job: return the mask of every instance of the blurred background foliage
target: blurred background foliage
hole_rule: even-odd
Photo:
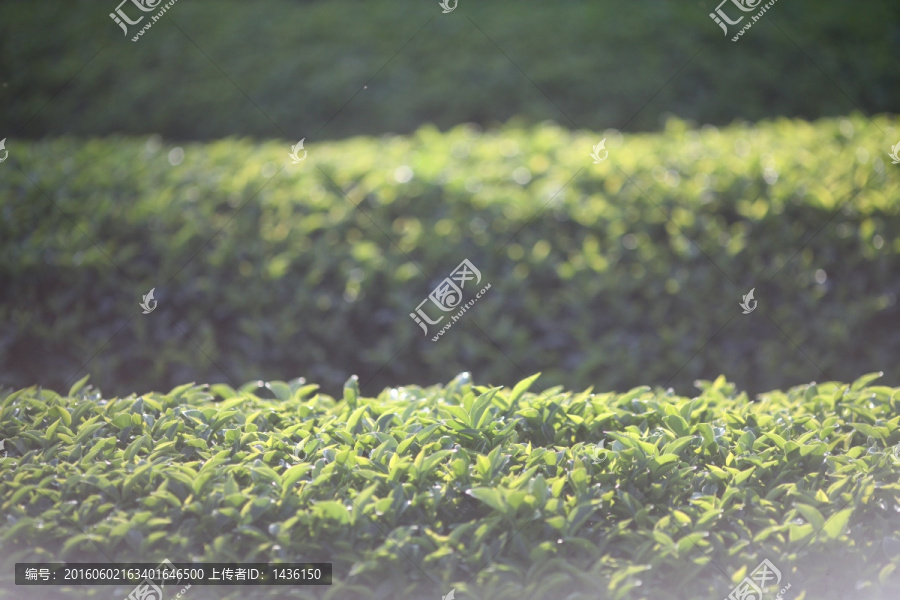
[[[0,4],[0,81],[0,132],[33,138],[64,133],[83,135],[158,134],[172,140],[215,139],[231,135],[313,140],[385,133],[409,133],[428,122],[443,130],[466,121],[489,126],[517,117],[530,125],[550,118],[571,129],[642,131],[659,129],[667,114],[716,125],[781,116],[815,119],[860,110],[870,114],[897,111],[897,82],[900,78],[900,3],[878,0],[861,7],[841,2],[781,1],[736,44],[709,18],[717,0],[682,3],[658,0],[631,3],[578,0],[555,3],[515,0],[461,1],[452,16],[442,15],[437,0],[401,0],[389,2],[265,0],[256,2],[181,0],[135,44],[108,17],[118,4],[117,0],[45,0],[41,2],[9,1]]]
[[[470,124],[444,133],[426,125],[410,136],[363,137],[308,145],[309,157],[299,165],[289,164],[286,143],[232,139],[175,146],[156,136],[86,141],[69,137],[20,144],[0,182],[0,281],[0,322],[0,383],[19,387],[39,383],[61,391],[86,372],[108,393],[167,389],[188,381],[229,382],[304,376],[334,395],[352,372],[371,391],[399,382],[425,385],[470,369],[482,381],[509,386],[527,374],[543,370],[542,384],[621,391],[641,384],[668,385],[690,394],[694,380],[725,372],[742,389],[757,392],[820,379],[850,380],[864,371],[885,370],[887,384],[895,385],[900,344],[900,205],[900,174],[888,163],[886,138],[900,137],[897,118],[856,116],[812,122],[785,119],[721,129],[673,120],[659,133],[626,135],[605,131],[610,159],[593,166],[588,153],[596,139],[550,124],[485,132]],[[408,315],[466,257],[493,287],[437,343],[426,337]],[[739,299],[754,287],[760,310],[741,315]],[[154,287],[159,308],[143,316],[137,302]]]

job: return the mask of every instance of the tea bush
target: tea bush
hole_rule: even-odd
[[[374,398],[360,396],[357,379],[347,380],[341,400],[320,394],[303,380],[252,382],[240,387],[183,385],[168,392],[112,398],[80,381],[64,396],[46,389],[0,390],[0,433],[9,455],[0,459],[1,569],[7,578],[15,561],[150,562],[333,562],[335,583],[329,588],[250,588],[253,598],[436,598],[454,588],[458,598],[698,598],[722,598],[766,557],[781,573],[780,588],[790,583],[790,598],[888,600],[899,593],[900,537],[897,527],[900,451],[900,389],[875,384],[878,372],[851,383],[823,382],[765,394],[755,403],[723,378],[698,382],[701,393],[690,398],[643,386],[622,394],[554,389],[530,393],[535,375],[508,389],[476,385],[466,373],[444,386],[388,388]],[[41,598],[124,597],[129,590],[101,586],[70,591],[44,587]],[[189,598],[246,598],[249,590],[193,586]],[[6,579],[4,598],[23,597]]]
[[[233,139],[183,145],[183,161],[176,165],[181,149],[158,138],[84,140],[61,138],[17,145],[3,166],[0,190],[0,384],[64,389],[87,372],[110,393],[124,395],[135,389],[166,389],[185,381],[234,382],[302,374],[335,395],[350,373],[358,373],[365,390],[446,380],[465,369],[494,385],[509,385],[530,372],[542,371],[544,384],[621,390],[644,384],[671,386],[682,393],[723,371],[750,394],[823,378],[848,380],[878,368],[896,385],[900,338],[900,203],[900,175],[886,154],[900,134],[896,119],[855,117],[811,122],[780,120],[755,126],[693,129],[674,120],[663,133],[577,135],[550,124],[484,133],[467,125],[443,134],[427,126],[413,134],[307,145],[308,158],[297,166],[289,162],[289,142]],[[469,259],[492,288],[435,343],[408,316],[463,259]],[[609,159],[592,165],[590,148],[606,136]],[[753,287],[760,308],[743,316],[738,302]],[[145,316],[137,303],[153,287],[159,306]]]
[[[900,77],[900,13],[895,2],[876,1],[861,10],[848,3],[779,2],[736,44],[708,17],[720,0],[679,3],[662,0],[622,3],[575,0],[555,4],[514,0],[462,1],[451,15],[442,15],[438,2],[331,0],[327,2],[204,0],[177,3],[135,44],[109,17],[118,0],[47,0],[0,3],[3,42],[10,50],[0,95],[0,136],[160,134],[170,139],[214,139],[232,135],[318,140],[387,132],[410,133],[426,122],[445,129],[467,121],[488,125],[518,117],[530,124],[552,118],[570,128],[657,130],[665,113],[716,125],[781,116],[814,119],[862,110],[869,114],[896,110],[896,82]],[[123,9],[135,19],[138,11],[129,3]]]

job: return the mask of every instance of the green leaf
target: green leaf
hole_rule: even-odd
[[[313,467],[307,463],[302,463],[304,464],[295,465],[288,469],[282,476],[282,496],[301,478]]]
[[[290,401],[292,394],[290,386],[286,383],[282,381],[270,381],[265,384],[266,388],[273,392],[277,399],[281,401]]]
[[[825,524],[825,520],[821,513],[813,506],[805,504],[797,504],[796,508],[813,527],[817,531],[822,530]]]
[[[608,436],[626,446],[638,449],[647,456],[655,456],[658,452],[656,446],[650,443],[642,441],[635,436],[637,435],[630,432],[625,433],[607,432]]]
[[[868,384],[884,375],[884,373],[880,371],[866,374],[860,377],[852,383],[850,391],[857,391],[861,390],[867,386]]]
[[[351,415],[347,421],[346,428],[347,430],[352,432],[365,412],[368,410],[368,406],[362,406],[353,411]]]
[[[199,471],[197,477],[193,482],[192,488],[196,495],[199,495],[202,491],[207,481],[213,477],[216,473],[216,468],[228,461],[223,457],[218,457],[206,461]]]
[[[264,495],[253,499],[248,502],[241,511],[241,516],[247,518],[249,523],[253,523],[264,513],[265,513],[272,504],[272,500]]]
[[[682,525],[690,525],[692,521],[688,515],[682,511],[676,509],[672,511],[672,514],[678,522]]]
[[[62,406],[54,406],[50,412],[53,415],[57,416],[62,419],[63,423],[66,427],[70,427],[72,423],[72,416],[66,408]]]
[[[61,422],[61,419],[58,419],[49,426],[45,435],[45,439],[48,443],[52,441]]]
[[[530,388],[533,383],[541,376],[540,372],[524,379],[517,383],[507,397],[507,409],[515,405],[518,401]]]
[[[440,463],[449,455],[451,454],[451,450],[443,450],[436,452],[427,458],[424,462],[423,468],[422,469],[425,473],[429,473]]]
[[[696,438],[693,436],[687,436],[676,439],[664,446],[662,452],[665,454],[671,454],[678,455],[682,449],[690,444]]]
[[[762,435],[773,441],[778,448],[783,451],[785,448],[786,441],[779,435],[772,432],[766,432]]]
[[[682,437],[688,435],[690,431],[689,425],[685,419],[679,415],[667,415],[664,420],[669,427],[678,437]]]
[[[112,420],[112,424],[116,426],[119,430],[132,426],[131,415],[129,414],[119,414]]]
[[[135,439],[127,448],[124,454],[125,463],[130,463],[144,444],[150,444],[150,437],[146,434]]]
[[[706,466],[710,473],[720,481],[727,482],[730,478],[729,474],[725,471],[714,465],[710,464]]]
[[[359,395],[358,375],[352,375],[345,383],[343,389],[343,399],[345,403],[354,408],[355,408]]]
[[[707,423],[700,423],[697,428],[703,439],[705,445],[715,444],[715,437],[714,432],[711,426]]]
[[[83,464],[87,464],[94,460],[97,455],[112,446],[115,446],[117,442],[115,437],[110,437],[108,438],[104,438],[96,441],[91,449],[80,462]]]
[[[318,502],[313,505],[313,512],[319,518],[336,521],[341,525],[351,523],[350,514],[345,506],[341,502],[329,500]]]
[[[876,427],[862,423],[850,423],[849,425],[866,436],[870,436],[878,440],[882,443],[886,443],[888,434],[886,428]]]
[[[195,382],[192,382],[177,386],[165,395],[176,399],[182,396],[184,392],[185,392],[195,387]]]
[[[745,481],[753,474],[757,467],[753,466],[740,472],[737,476],[736,474],[733,481],[733,485],[740,485]]]
[[[847,508],[833,515],[827,521],[822,529],[822,530],[829,539],[835,539],[842,535],[848,524],[851,516],[854,512],[854,508]]]
[[[500,388],[495,388],[485,393],[480,395],[476,400],[472,408],[471,415],[471,423],[476,429],[480,429],[483,426],[484,422],[490,415],[488,408],[491,404],[493,398]]]
[[[753,448],[753,445],[757,438],[755,434],[751,431],[747,431],[740,437],[738,441],[738,445],[744,453],[751,452]]]
[[[396,453],[401,455],[405,453],[405,452],[412,444],[416,442],[417,436],[412,436],[399,443],[396,449]]]
[[[688,552],[692,552],[699,548],[700,550],[708,544],[703,541],[705,537],[708,537],[709,533],[705,531],[695,531],[681,538],[676,545],[676,552],[680,555]]]
[[[60,551],[61,555],[65,557],[69,555],[70,551],[78,549],[87,551],[95,546],[91,541],[91,537],[85,534],[76,534],[68,539],[63,545]]]
[[[802,525],[791,525],[789,529],[789,536],[790,542],[800,544],[804,543],[815,534],[815,530],[811,524],[807,523]]]
[[[212,431],[216,431],[221,428],[224,424],[232,419],[232,418],[237,415],[241,413],[236,410],[226,410],[220,412],[216,414],[215,419],[209,426]]]
[[[505,515],[508,509],[507,505],[499,491],[495,488],[480,487],[467,490],[466,494],[471,496],[479,500],[498,512]]]
[[[664,472],[667,470],[661,467],[679,462],[681,460],[679,456],[672,454],[666,454],[653,458],[651,461],[651,471],[655,476],[660,471]]]
[[[454,405],[447,405],[445,406],[440,406],[441,410],[448,412],[452,417],[460,420],[465,425],[471,427],[473,426],[469,413],[466,412],[464,408]]]
[[[90,374],[87,374],[82,378],[75,383],[70,389],[68,395],[69,398],[75,397],[77,393],[81,390],[90,378]],[[71,423],[67,423],[68,426]]]
[[[17,490],[9,499],[3,506],[15,506],[25,495],[34,490],[39,489],[34,485],[24,485]]]

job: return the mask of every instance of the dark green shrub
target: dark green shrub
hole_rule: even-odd
[[[610,158],[595,166],[588,155],[597,141],[550,125],[483,134],[463,126],[443,135],[429,126],[409,137],[369,138],[307,145],[308,159],[296,166],[288,160],[289,143],[231,140],[184,146],[184,162],[172,167],[158,139],[57,140],[17,144],[2,167],[0,222],[0,384],[64,387],[86,372],[112,393],[167,388],[184,381],[241,381],[305,375],[334,393],[353,371],[368,391],[403,382],[426,383],[466,370],[495,384],[509,384],[528,372],[543,371],[545,384],[623,390],[645,383],[690,391],[693,381],[723,372],[752,393],[821,378],[846,379],[880,368],[894,384],[900,347],[900,218],[900,174],[887,158],[889,139],[900,138],[896,120],[853,118],[811,123],[783,120],[752,127],[693,130],[674,120],[662,135],[605,135]],[[469,259],[493,287],[436,343],[408,315],[463,259]],[[745,316],[737,304],[752,287],[760,306]],[[159,306],[144,316],[137,303],[153,287]]]

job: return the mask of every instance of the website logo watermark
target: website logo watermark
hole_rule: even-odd
[[[150,577],[146,578],[133,589],[124,600],[163,600],[163,590],[165,583],[160,586],[155,583]],[[155,569],[156,573],[162,574],[162,572],[174,567],[173,563],[166,558]],[[182,597],[192,584],[188,584],[173,598],[176,600]],[[162,581],[167,578],[161,577]]]
[[[432,320],[422,308],[429,300],[443,312],[451,312],[457,309],[462,302],[464,289],[467,282],[474,280],[474,285],[479,285],[482,279],[481,272],[466,258],[451,272],[450,276],[444,279],[416,308],[416,312],[410,313],[410,317],[422,328],[424,334],[428,336],[428,325],[438,325],[447,315]],[[479,299],[492,286],[488,283],[454,315],[450,315],[450,319],[431,340],[436,341]]]
[[[738,304],[743,310],[743,314],[748,314],[752,312],[757,306],[757,302],[754,298],[754,294],[755,288],[752,288],[747,294],[742,296],[742,302]]]
[[[0,163],[4,162],[7,158],[8,156],[8,152],[5,148],[5,146],[6,138],[3,138],[0,142],[0,151],[3,151],[4,155],[0,159]]]
[[[122,0],[114,12],[109,15],[112,20],[121,27],[125,36],[129,35],[129,26],[135,26],[140,24],[145,19],[146,15],[133,20],[126,14],[122,7],[129,2],[130,2],[143,13],[148,13],[159,9],[156,14],[149,16],[151,20],[142,27],[132,39],[132,42],[135,42],[160,19],[165,12],[174,5],[177,0],[170,0],[161,6],[163,0]]]
[[[597,144],[598,145],[593,146],[593,151],[591,156],[594,160],[594,164],[598,164],[605,160],[608,156],[608,152],[605,148],[606,137]],[[601,150],[603,152],[603,156],[601,158],[600,154]]]
[[[752,12],[759,9],[755,15],[750,16],[750,21],[745,24],[732,38],[732,42],[737,42],[739,38],[757,22],[767,10],[773,6],[777,0],[772,0],[761,6],[762,0],[722,0],[714,12],[709,15],[712,20],[722,28],[725,36],[729,34],[728,27],[740,24],[746,17],[742,16],[733,21],[728,14],[722,9],[723,5],[728,5],[729,3],[744,13]]]
[[[893,146],[889,155],[892,159],[892,164],[900,164],[900,148],[900,142]],[[2,149],[2,145],[0,145],[0,149]]]
[[[605,443],[605,439],[598,444],[590,448],[586,448],[586,453],[593,464],[599,465],[605,462],[608,457],[608,452],[604,447]]]
[[[302,138],[296,145],[292,146],[291,151],[289,154],[292,160],[292,164],[298,164],[306,159],[307,153],[304,149],[304,144],[305,138]],[[298,157],[298,152],[301,150],[305,151],[302,157]]]
[[[458,4],[458,0],[453,0],[452,5],[450,4],[449,0],[441,0],[440,5],[443,10],[443,15],[452,12],[456,8]]]
[[[744,578],[729,594],[725,600],[762,600],[763,594],[769,591],[768,584],[770,580],[774,580],[774,586],[780,585],[782,578],[782,573],[768,559],[764,559],[749,576]],[[773,597],[777,600],[781,600],[786,592],[791,588],[791,584],[789,583]]]
[[[152,288],[149,293],[143,296],[140,306],[143,310],[143,314],[148,314],[153,311],[157,307],[158,303],[154,298],[154,294],[155,288]]]

